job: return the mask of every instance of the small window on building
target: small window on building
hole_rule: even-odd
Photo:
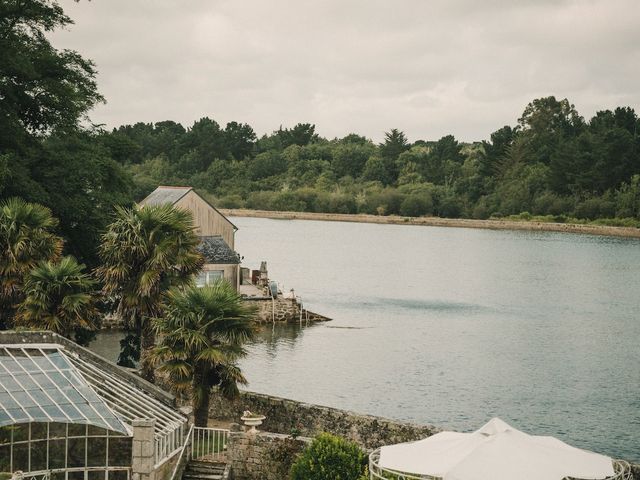
[[[207,272],[203,272],[199,273],[196,279],[196,285],[199,287],[205,286],[207,281]]]
[[[210,270],[208,271],[203,271],[197,276],[196,283],[198,287],[202,287],[206,285],[211,285],[217,281],[224,278],[224,270]]]

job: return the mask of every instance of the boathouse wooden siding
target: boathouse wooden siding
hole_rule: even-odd
[[[184,196],[174,204],[174,206],[188,210],[192,212],[197,230],[198,236],[211,236],[220,235],[231,249],[234,249],[234,236],[236,228],[228,219],[212,206],[193,190],[189,190]]]

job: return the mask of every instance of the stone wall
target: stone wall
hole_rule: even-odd
[[[240,397],[232,401],[227,400],[214,391],[210,404],[210,418],[238,422],[242,412],[246,410],[265,415],[266,418],[261,428],[266,431],[288,435],[295,431],[301,435],[312,437],[321,432],[327,432],[353,440],[365,449],[373,449],[384,445],[416,440],[440,431],[434,426],[404,423],[378,417],[322,406],[298,402],[291,400],[250,392],[241,392]]]
[[[257,321],[260,323],[270,323],[274,321],[279,322],[287,322],[292,323],[299,322],[301,317],[301,307],[302,309],[302,321],[310,321],[314,322],[323,321],[329,321],[329,318],[304,309],[295,299],[288,299],[281,297],[277,297],[274,302],[271,298],[249,299],[247,301],[258,306]]]
[[[256,319],[257,323],[272,323],[274,318],[276,322],[293,323],[300,321],[301,312],[300,311],[301,307],[295,299],[286,299],[282,297],[278,297],[274,301],[269,297],[257,298],[244,300],[258,307]],[[124,328],[122,318],[114,314],[109,314],[102,318],[101,323],[101,329],[108,330],[120,330]],[[302,322],[318,322],[332,320],[329,318],[302,308]]]
[[[287,478],[290,466],[297,456],[312,439],[302,438],[293,439],[285,435],[260,432],[256,434],[241,432],[231,432],[227,444],[227,458],[231,468],[231,475],[234,480],[281,480]]]

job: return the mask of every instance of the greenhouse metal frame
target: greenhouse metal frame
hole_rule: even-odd
[[[97,362],[59,344],[0,344],[0,472],[20,473],[24,477],[42,477],[57,480],[128,480],[131,475],[133,432],[133,421],[140,419],[153,419],[153,460],[159,466],[181,448],[187,432],[187,418],[129,381],[123,376],[104,368]]]

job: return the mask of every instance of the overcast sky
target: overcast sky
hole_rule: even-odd
[[[356,132],[378,141],[388,129],[399,128],[412,140],[435,139],[450,133],[465,141],[484,139],[504,124],[514,125],[529,100],[546,95],[568,98],[585,118],[599,110],[624,105],[640,110],[640,0],[441,0],[103,0],[83,1],[61,0],[61,4],[77,24],[53,36],[55,46],[75,49],[97,63],[99,89],[108,101],[91,112],[92,121],[111,127],[141,121],[177,120],[187,126],[206,115],[223,125],[232,120],[249,123],[259,135],[300,122],[316,123],[316,132],[330,138]]]

